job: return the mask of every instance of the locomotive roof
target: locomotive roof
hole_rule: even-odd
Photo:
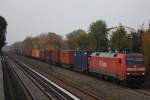
[[[95,52],[91,54],[93,55],[91,56],[96,56],[107,57],[111,57],[112,58],[116,56],[117,54],[118,53],[105,52]]]
[[[130,53],[125,55],[127,56],[125,57],[130,57],[128,58],[133,57],[143,57],[143,54],[137,53]]]

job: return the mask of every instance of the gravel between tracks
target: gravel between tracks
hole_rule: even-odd
[[[60,78],[67,82],[72,84],[76,86],[82,87],[82,88],[95,94],[106,99],[107,100],[150,100],[150,96],[147,96],[139,93],[133,90],[120,86],[116,85],[116,84],[101,80],[96,79],[89,76],[83,75],[82,74],[67,70],[62,68],[56,67],[53,66],[42,62],[37,60],[25,57],[23,57],[27,64],[28,63],[33,65],[35,66],[31,66],[35,69],[41,71],[50,76],[51,75],[55,75],[55,76]]]

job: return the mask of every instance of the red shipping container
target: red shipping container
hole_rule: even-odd
[[[61,50],[60,53],[60,60],[61,64],[72,65],[74,65],[74,51],[72,50]]]
[[[59,60],[60,55],[58,50],[52,50],[51,53],[51,63],[54,64],[59,64],[60,62],[60,58]]]

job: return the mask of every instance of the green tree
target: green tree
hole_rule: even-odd
[[[21,53],[23,49],[23,43],[19,41],[20,42],[17,42],[11,45],[11,50],[16,52],[17,53]]]
[[[116,31],[113,32],[111,36],[110,43],[111,50],[116,50],[121,51],[126,49],[130,49],[131,47],[131,38],[127,37],[126,34],[125,28],[123,26],[119,26]]]
[[[66,38],[67,36],[67,43],[70,49],[76,49],[78,46],[77,42],[77,38],[72,32],[71,34],[67,34]]]
[[[144,59],[146,67],[148,74],[150,74],[150,29],[148,29],[144,34],[143,41],[143,45],[144,55]]]
[[[78,44],[78,48],[82,50],[87,50],[89,47],[89,38],[87,33],[85,32],[86,33],[81,33],[78,38],[77,42]]]
[[[81,44],[82,43],[77,41],[79,41],[79,39],[77,39],[82,37],[81,34],[85,34],[86,32],[81,29],[77,29],[79,30],[76,30],[72,32],[67,34],[66,39],[67,37],[67,43],[70,49],[75,49],[80,48]],[[79,42],[80,44],[78,44]]]
[[[25,38],[25,39],[22,43],[24,49],[28,49],[31,50],[33,48],[32,43],[32,37],[29,37]]]
[[[133,52],[142,52],[142,38],[140,34],[141,34],[141,31],[137,31],[139,32],[131,32],[131,37],[132,37],[131,41],[132,43],[132,47],[131,47]],[[142,31],[142,33],[143,33],[143,32]]]
[[[90,41],[90,45],[91,49],[98,51],[107,51],[108,49],[108,41],[109,43],[107,36],[108,32],[107,34],[107,28],[105,27],[107,27],[106,23],[102,20],[99,20],[95,22],[90,25],[89,35]]]
[[[32,45],[34,50],[39,50],[40,48],[40,41],[39,37],[34,37],[32,40],[32,44],[34,45]]]
[[[5,32],[6,34],[7,23],[4,17],[0,16],[0,51],[5,44],[6,37],[5,34],[6,36]]]

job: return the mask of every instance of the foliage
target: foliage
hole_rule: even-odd
[[[67,34],[67,43],[70,49],[76,49],[78,46],[77,41],[77,37],[75,35],[71,34]]]
[[[89,40],[90,38],[90,48],[97,51],[107,51],[108,49],[108,42],[107,33],[108,35],[107,31],[106,27],[107,27],[106,23],[102,20],[99,20],[95,22],[90,25]]]
[[[78,42],[78,48],[82,50],[88,50],[89,46],[89,38],[87,33],[81,33],[78,38],[77,44]]]
[[[67,37],[67,43],[70,49],[86,49],[88,46],[88,34],[83,30],[80,29],[76,30],[70,33],[68,33],[66,37]]]
[[[6,34],[7,23],[4,17],[0,16],[0,51],[5,44],[6,37],[5,34],[6,36],[5,32]]]
[[[40,49],[40,42],[39,44],[40,40],[39,37],[34,37],[32,40],[32,45],[33,45],[32,49],[36,50]]]
[[[30,49],[39,50],[47,50],[56,49],[60,49],[62,44],[62,40],[61,36],[58,35],[54,33],[48,32],[50,33],[45,33],[39,35],[39,36],[32,38],[34,37],[27,37],[24,41],[20,42],[17,42],[14,44],[12,46],[13,49],[17,49],[18,51],[18,49],[23,50],[21,49],[25,50],[24,49],[32,50]]]
[[[131,38],[127,37],[126,32],[124,28],[125,27],[119,26],[121,27],[118,27],[116,31],[113,32],[111,36],[110,43],[111,50],[115,51],[114,50],[122,51],[126,49],[131,49]]]
[[[23,41],[22,45],[23,43],[23,49],[26,49],[27,48],[31,50],[32,48],[32,37],[28,37]]]
[[[131,43],[132,47],[131,48],[133,52],[142,52],[142,38],[141,33],[142,35],[143,31],[139,30],[136,32],[131,32],[132,40],[131,38]]]
[[[23,47],[22,42],[17,42],[11,45],[11,50],[19,53],[20,52],[22,51]]]
[[[53,47],[53,49],[58,49],[58,50],[62,47],[62,43],[63,41],[61,36],[57,34],[53,33],[48,33],[48,38],[49,36],[48,40],[48,44],[46,44],[50,46],[51,44]]]
[[[144,55],[144,59],[147,70],[150,75],[150,29],[149,29],[144,33],[143,42]]]

